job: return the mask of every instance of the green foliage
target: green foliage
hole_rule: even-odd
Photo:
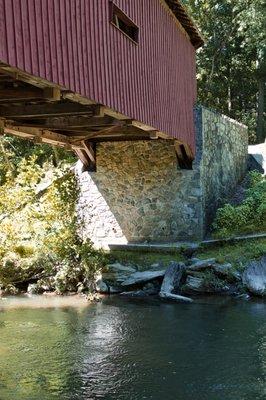
[[[222,279],[218,278],[212,270],[208,270],[201,274],[201,275],[203,279],[203,286],[208,290],[215,291],[219,291],[223,290],[225,286],[225,282]]]
[[[150,251],[124,251],[112,250],[107,256],[109,264],[110,263],[118,262],[122,264],[127,264],[137,266],[139,270],[144,269],[148,269],[152,264],[156,264],[160,263],[160,268],[168,265],[170,261],[184,262],[185,260],[184,256],[182,255],[180,251],[176,251],[173,255],[172,251],[170,254],[166,253]]]
[[[222,208],[218,209],[215,220],[213,224],[214,234],[217,237],[226,237],[244,233],[266,232],[266,182],[265,177],[256,172],[252,172],[250,175],[250,186],[246,193],[246,197],[242,204],[235,206],[226,203]]]
[[[205,46],[198,52],[197,63],[198,93],[199,101],[206,106],[226,114],[248,125],[250,134],[250,140],[256,140],[256,124],[260,125],[260,131],[265,124],[262,111],[258,116],[259,105],[263,106],[263,102],[266,73],[266,57],[265,2],[260,0],[186,0],[184,2],[200,29],[206,41]],[[264,138],[260,137],[261,143]]]
[[[47,277],[53,277],[49,280],[51,289],[56,289],[59,293],[67,290],[76,291],[81,284],[84,289],[89,289],[95,273],[105,264],[105,257],[103,253],[95,250],[89,241],[82,241],[77,233],[76,201],[79,192],[74,174],[69,171],[69,163],[65,162],[56,168],[49,159],[41,164],[38,161],[38,156],[34,154],[26,158],[22,158],[15,166],[12,173],[8,170],[0,188],[0,286],[5,287],[11,284],[22,286],[21,283],[43,279]]]
[[[223,263],[229,262],[238,270],[243,270],[248,261],[261,258],[266,252],[266,239],[264,238],[262,239],[239,241],[237,242],[233,240],[228,243],[219,244],[210,248],[208,247],[202,247],[198,252],[196,256],[202,259],[216,258],[216,262]]]

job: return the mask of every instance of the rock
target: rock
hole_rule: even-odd
[[[221,276],[229,280],[230,281],[232,280],[239,281],[241,280],[241,276],[240,273],[233,269],[232,265],[230,263],[226,263],[224,264],[216,264],[212,265],[212,267],[215,273],[219,276]]]
[[[159,284],[161,283],[156,281],[154,282],[150,282],[146,283],[143,287],[143,290],[149,295],[157,295],[159,293],[161,284]]]
[[[165,270],[160,270],[158,271],[150,271],[134,272],[136,273],[130,275],[126,280],[121,283],[121,286],[129,286],[139,284],[144,284],[155,279],[163,277],[165,273]]]
[[[96,286],[96,291],[103,294],[109,293],[109,288],[107,284],[101,279],[99,279],[98,281],[97,279]]]
[[[202,277],[197,277],[189,275],[188,274],[187,279],[185,285],[182,286],[181,291],[181,292],[186,294],[190,294],[221,293],[226,292],[230,290],[230,287],[224,282],[215,277],[214,276],[215,280],[209,279],[211,280],[207,281]]]
[[[189,265],[195,264],[196,263],[202,261],[201,259],[194,257],[195,258],[191,258],[189,261]]]
[[[243,274],[243,283],[248,289],[251,293],[260,296],[265,296],[266,294],[266,256],[264,256],[259,260],[258,260],[250,262]]]
[[[132,297],[139,297],[137,298],[149,297],[149,293],[148,295],[147,291],[142,290],[138,290],[136,291],[132,291],[124,292],[120,293],[121,296]]]
[[[160,296],[162,299],[166,299],[173,300],[178,302],[187,303],[191,303],[194,301],[191,298],[175,294],[164,292],[160,292]]]
[[[123,290],[121,287],[109,286],[109,294],[117,294],[122,292]]]
[[[37,285],[38,285],[44,293],[44,291],[46,292],[53,291],[55,289],[54,282],[54,277],[48,277],[46,278],[42,278],[37,281]]]
[[[209,259],[197,261],[188,266],[187,269],[188,273],[191,269],[191,271],[202,271],[208,268],[213,266],[215,263],[215,258],[210,258],[212,259]]]
[[[165,272],[164,278],[162,283],[160,293],[177,293],[178,289],[180,288],[180,283],[184,275],[185,269],[185,265],[182,263],[178,263],[174,261],[171,261],[168,267]]]
[[[114,263],[106,266],[109,272],[121,272],[132,273],[136,272],[136,268],[134,268],[131,266],[121,265],[123,264],[118,263]]]
[[[245,300],[246,301],[250,300],[250,295],[249,295],[245,293],[244,294],[240,294],[235,297],[238,299]]]
[[[126,280],[129,276],[136,272],[136,269],[130,266],[126,266],[119,263],[115,263],[113,264],[109,264],[107,267],[107,272],[102,273],[102,277],[105,283],[109,286],[119,287],[122,282]]]
[[[185,285],[182,288],[182,293],[191,293],[195,292],[200,293],[204,293],[205,289],[204,288],[203,281],[204,283],[203,278],[193,276],[189,275],[187,278]]]
[[[85,285],[84,286],[83,282],[79,282],[77,286],[77,293],[81,294],[85,292],[87,289]]]
[[[18,292],[20,292],[18,288],[17,288],[13,285],[12,284],[8,284],[2,291],[2,295],[16,295],[20,293]]]
[[[37,283],[35,284],[29,284],[27,289],[27,293],[30,294],[40,294],[42,291],[39,285]]]

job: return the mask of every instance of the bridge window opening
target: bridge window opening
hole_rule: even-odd
[[[139,29],[135,23],[120,9],[112,2],[110,2],[110,19],[111,23],[129,38],[135,42],[136,43],[138,43],[139,35]]]

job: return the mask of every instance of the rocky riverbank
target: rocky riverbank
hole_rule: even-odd
[[[229,263],[220,263],[214,258],[204,260],[196,258],[192,258],[185,263],[182,262],[170,261],[166,269],[161,269],[161,263],[151,265],[151,269],[143,271],[138,271],[136,266],[117,263],[110,264],[106,267],[106,271],[96,280],[96,289],[99,293],[106,294],[118,294],[122,296],[138,297],[159,296],[163,299],[184,302],[192,302],[194,297],[198,295],[223,295],[242,296],[247,299],[250,295],[262,296],[266,295],[266,255],[259,260],[250,262],[242,274],[238,271]]]
[[[162,300],[167,299],[171,301],[190,302],[202,295],[217,296],[227,295],[246,299],[252,296],[266,296],[266,247],[265,238],[237,243],[218,243],[213,247],[181,248],[177,251],[171,253],[157,252],[114,251],[101,256],[99,266],[86,275],[81,264],[69,265],[68,268],[53,268],[47,276],[47,269],[41,269],[31,274],[26,274],[26,279],[22,280],[23,276],[20,271],[13,268],[3,270],[2,274],[5,278],[9,277],[9,282],[3,285],[0,281],[0,296],[14,295],[24,293],[31,295],[40,294],[50,295],[75,293],[90,300],[98,299],[102,295],[111,295],[115,294],[122,297],[131,297],[146,298],[152,296]]]

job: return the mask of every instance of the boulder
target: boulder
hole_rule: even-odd
[[[217,275],[227,279],[227,280],[232,281],[239,281],[241,280],[241,276],[240,273],[235,270],[230,263],[227,263],[223,264],[214,264],[212,267],[212,268]]]
[[[182,293],[195,293],[193,292],[200,293],[204,293],[205,291],[204,286],[203,282],[204,284],[203,278],[193,276],[189,275],[187,278],[185,285],[182,288]]]
[[[27,289],[27,293],[30,294],[38,294],[42,292],[40,287],[37,283],[35,284],[29,284]]]
[[[208,268],[212,267],[215,263],[215,258],[209,258],[211,259],[201,260],[197,261],[188,266],[187,267],[187,271],[203,271]]]
[[[160,292],[160,297],[163,299],[173,300],[177,302],[187,303],[191,303],[194,301],[191,298],[175,294],[164,292]]]
[[[147,291],[141,290],[135,290],[137,291],[132,291],[124,292],[120,293],[121,296],[130,297],[145,298],[149,297],[149,293],[148,295]]]
[[[242,281],[243,279],[243,283],[252,294],[260,296],[265,296],[266,294],[266,255],[259,260],[253,261],[249,263],[246,269],[243,274]]]
[[[124,286],[129,286],[141,284],[144,284],[150,281],[163,277],[165,273],[165,270],[151,271],[147,270],[149,271],[136,272],[130,275],[126,280],[121,283],[121,286],[126,287]]]
[[[109,294],[117,294],[122,292],[124,290],[120,287],[114,286],[109,286]]]
[[[109,293],[109,288],[107,284],[102,280],[104,279],[100,279],[96,281],[96,291],[103,294]]]
[[[106,266],[109,272],[115,272],[130,273],[134,273],[136,270],[136,268],[127,265],[123,265],[117,262],[117,263],[110,264]]]
[[[136,268],[129,266],[123,265],[119,263],[113,263],[115,264],[111,264],[107,265],[107,271],[102,274],[103,279],[105,283],[109,286],[115,286],[113,287],[119,286],[124,281],[131,275],[136,272]]]
[[[209,279],[209,281],[205,281],[207,280],[203,277],[205,276],[199,277],[188,275],[187,278],[185,285],[182,286],[181,291],[182,293],[189,294],[203,294],[208,293],[206,294],[227,292],[231,289],[230,288],[226,283],[227,282],[222,281],[217,278],[214,279],[216,280]]]
[[[157,281],[152,281],[154,282],[149,282],[144,285],[142,289],[149,295],[157,295],[159,293],[161,284]]]
[[[164,278],[161,286],[160,293],[177,293],[180,287],[180,283],[185,272],[185,266],[183,263],[179,263],[174,261],[171,261],[168,267],[165,272]]]

